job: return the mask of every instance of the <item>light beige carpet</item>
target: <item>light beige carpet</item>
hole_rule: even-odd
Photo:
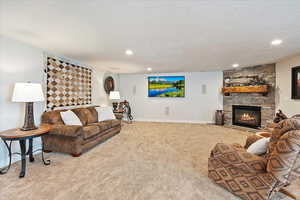
[[[234,142],[243,144],[248,133],[228,128],[209,125],[162,123],[150,123],[136,122],[129,125],[125,123],[120,134],[93,148],[78,158],[74,158],[67,154],[55,153],[46,154],[52,161],[51,166],[44,166],[41,162],[40,155],[35,156],[37,162],[28,164],[26,177],[22,179],[18,178],[20,163],[14,164],[8,174],[0,176],[0,200],[87,200],[91,199],[96,200],[219,200],[234,200],[239,199],[210,181],[207,177],[207,159],[210,151],[217,142],[233,143]],[[290,188],[300,197],[300,185],[299,181]]]

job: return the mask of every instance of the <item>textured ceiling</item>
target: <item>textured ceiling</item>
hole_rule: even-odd
[[[258,0],[247,1],[243,0],[156,0],[44,0],[0,0],[0,34],[18,40],[28,43],[34,46],[78,60],[89,65],[113,72],[124,73],[145,73],[147,67],[152,67],[154,72],[203,71],[212,71],[231,68],[232,63],[238,63],[242,66],[248,66],[275,62],[284,57],[300,53],[300,0],[270,0],[266,1]],[[276,38],[283,39],[283,44],[276,47],[270,46],[270,41]],[[124,54],[125,49],[131,49],[134,53],[133,57]]]

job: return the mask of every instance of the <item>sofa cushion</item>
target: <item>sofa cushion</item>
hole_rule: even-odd
[[[262,155],[266,153],[267,151],[267,149],[270,138],[262,138],[258,140],[252,144],[251,144],[247,150],[248,153],[251,153],[257,155]]]
[[[104,121],[109,120],[116,119],[116,118],[113,112],[113,108],[108,106],[109,107],[97,107],[96,109],[98,113],[98,121]]]
[[[93,125],[87,125],[89,126],[84,126],[83,129],[83,138],[86,139],[90,138],[100,133],[101,132],[99,126]]]
[[[63,136],[68,137],[79,137],[82,133],[82,126],[72,125],[64,125],[58,124],[60,125],[56,125],[52,126],[50,132],[49,130],[49,135]]]
[[[108,124],[110,127],[110,128],[114,127],[119,126],[121,125],[121,121],[116,119],[112,119],[114,120],[107,120],[103,121],[103,122]]]
[[[91,112],[92,115],[92,118],[91,123],[94,123],[98,122],[98,112],[97,112],[95,107],[97,106],[90,106],[86,108]]]
[[[60,112],[61,117],[64,122],[65,125],[77,125],[81,126],[82,124],[80,120],[76,114],[70,110],[64,112]]]
[[[42,116],[42,123],[53,124],[59,124],[64,125],[64,123],[61,117],[60,112],[63,112],[67,110],[56,110],[52,111],[44,112]]]
[[[104,131],[105,131],[111,128],[112,126],[111,127],[111,122],[104,121],[100,122],[89,124],[91,125],[95,126],[94,125],[99,127],[101,132]]]
[[[97,122],[93,116],[89,109],[85,108],[75,108],[77,109],[72,109],[72,110],[79,118],[83,125],[84,126],[85,126],[92,123]]]

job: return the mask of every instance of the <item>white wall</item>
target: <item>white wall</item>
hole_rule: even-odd
[[[0,41],[0,113],[0,131],[11,128],[20,127],[23,125],[24,117],[24,104],[11,102],[11,99],[14,82],[25,82],[30,81],[34,83],[45,83],[45,75],[43,71],[44,67],[44,61],[45,53],[43,50],[35,48],[23,43],[0,36]],[[109,102],[103,88],[103,78],[106,73],[93,69],[92,90],[92,101],[94,105],[104,104],[108,104]],[[36,102],[34,105],[35,123],[40,124],[40,117],[45,108],[44,102]],[[0,144],[0,168],[6,165],[8,160],[7,151],[1,139]],[[38,149],[41,145],[40,138],[34,139],[34,147]],[[14,151],[19,151],[19,144],[14,141]],[[66,58],[69,61],[79,64],[79,62]],[[14,156],[14,160],[20,159],[18,155]],[[64,58],[63,56],[55,55],[60,58]]]
[[[276,105],[276,110],[281,108],[283,112],[289,116],[295,115],[296,114],[300,114],[300,100],[297,100],[291,99],[291,68],[296,66],[300,66],[300,55],[296,56],[295,56],[287,58],[277,63],[276,64],[276,86],[277,90]]]
[[[173,73],[147,74],[119,75],[119,86],[122,99],[125,99],[129,101],[132,109],[134,119],[141,121],[179,122],[204,123],[213,123],[215,110],[223,108],[221,89],[223,80],[223,72],[192,72],[190,73]],[[148,97],[148,76],[161,76],[170,75],[176,76],[181,75],[185,75],[185,98],[170,98]],[[206,85],[206,93],[204,94],[202,90],[203,85]],[[169,115],[165,112],[169,107]]]

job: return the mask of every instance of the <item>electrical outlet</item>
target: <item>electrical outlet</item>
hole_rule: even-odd
[[[202,84],[202,94],[206,94],[207,90],[207,86],[204,84]]]
[[[137,94],[136,93],[136,84],[135,86],[134,84],[133,88],[132,92],[133,90],[133,95]]]
[[[166,107],[165,108],[165,115],[169,116],[170,112],[170,107],[168,106]]]

